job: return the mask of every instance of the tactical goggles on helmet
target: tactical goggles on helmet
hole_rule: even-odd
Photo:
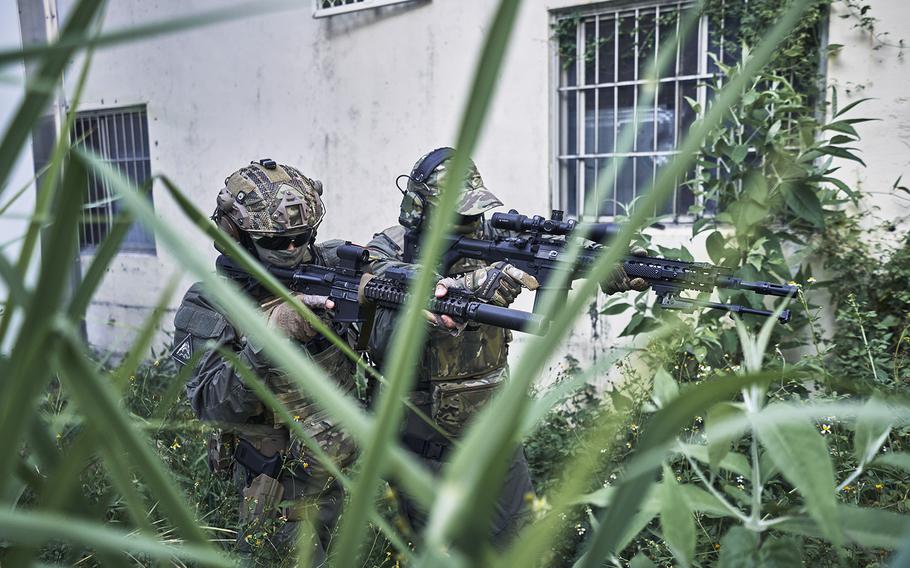
[[[306,246],[310,243],[313,237],[313,231],[308,231],[294,235],[284,236],[273,235],[258,237],[254,237],[254,241],[256,245],[264,249],[271,250],[287,250],[292,243],[297,249]]]

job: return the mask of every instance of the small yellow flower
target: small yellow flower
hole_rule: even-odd
[[[720,543],[714,543],[713,546],[715,550],[719,550],[721,547]]]
[[[294,415],[293,418],[294,421],[298,421],[300,420],[300,416],[298,415]]]
[[[156,367],[160,366],[160,360],[156,359],[153,364]]]
[[[882,491],[884,486],[883,484],[879,483],[880,484],[875,484],[874,486],[877,491]]]
[[[842,490],[846,493],[850,492],[852,489],[853,488],[849,485],[845,485]]]
[[[131,375],[129,378],[130,383],[131,382],[135,382],[136,381],[136,377],[135,375]]]
[[[170,449],[177,449],[181,447],[181,445],[179,442],[178,438],[175,437],[174,441],[173,442],[170,447],[172,448]]]
[[[305,469],[309,468],[309,466],[308,462],[303,462],[303,468]]]

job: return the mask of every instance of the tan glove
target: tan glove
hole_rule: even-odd
[[[291,306],[285,303],[280,303],[271,309],[268,318],[268,326],[282,330],[287,336],[300,342],[304,343],[316,337],[318,333],[306,319]],[[327,296],[295,293],[294,296],[305,305],[315,310],[329,309],[335,305]]]
[[[641,278],[630,278],[623,269],[622,264],[617,264],[613,269],[611,273],[605,280],[600,283],[601,290],[608,295],[625,292],[631,290],[642,291],[648,288],[648,282]],[[640,247],[633,247],[629,250],[631,254],[637,256],[647,256],[647,251]]]
[[[523,288],[535,290],[540,286],[536,278],[508,263],[501,261],[491,266],[481,268],[457,277],[444,278],[438,282],[436,296],[440,297],[440,287],[447,288],[465,289],[473,293],[495,305],[506,307],[514,301]]]

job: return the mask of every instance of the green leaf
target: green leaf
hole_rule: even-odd
[[[784,424],[767,421],[754,422],[754,429],[762,445],[787,480],[795,486],[803,497],[809,513],[822,529],[826,538],[836,545],[841,543],[842,537],[835,493],[835,481],[833,467],[825,440],[818,432],[812,423],[806,421],[792,421]],[[767,410],[772,411],[781,405],[768,405]]]
[[[836,518],[845,537],[851,542],[867,548],[881,548],[893,550],[902,546],[910,532],[910,516],[880,509],[847,505],[838,505]],[[775,524],[774,529],[794,534],[826,539],[826,532],[821,529],[815,519],[806,517],[798,517]]]
[[[788,206],[796,215],[818,227],[824,227],[824,219],[822,206],[816,194],[809,186],[799,183],[788,183],[783,185],[782,190],[785,200]]]
[[[600,315],[617,315],[622,313],[632,307],[631,305],[625,302],[618,302],[607,306],[600,311]]]
[[[831,130],[844,133],[852,136],[858,139],[858,134],[854,127],[850,123],[842,121],[836,121],[823,126],[822,130]]]
[[[854,456],[860,465],[865,464],[875,459],[882,444],[886,441],[891,430],[891,423],[879,413],[871,412],[861,412],[857,418],[855,427],[854,444]],[[864,409],[871,409],[876,406],[880,408],[883,403],[882,399],[874,396],[864,405]]]
[[[672,470],[665,464],[663,470],[663,481],[660,494],[662,503],[660,514],[660,524],[663,537],[679,563],[684,566],[689,566],[694,558],[696,539],[694,518],[689,504],[679,489],[679,485]]]
[[[679,386],[669,373],[662,367],[656,371],[654,376],[652,397],[658,407],[663,407],[679,395]]]
[[[816,148],[817,152],[857,162],[864,166],[866,166],[864,161],[848,149],[834,146],[825,146]]]
[[[748,146],[744,145],[738,145],[730,152],[730,157],[733,162],[737,164],[741,164],[743,160],[744,160],[748,153]]]
[[[763,544],[759,552],[759,566],[763,568],[803,568],[802,552],[798,541],[792,538],[788,538],[772,537]]]
[[[872,466],[881,466],[902,469],[910,473],[910,453],[902,452],[895,452],[893,453],[888,453],[877,456],[870,464]]]
[[[720,541],[720,550],[717,568],[754,568],[758,566],[756,557],[758,552],[759,538],[758,534],[741,526],[732,526]]]
[[[693,444],[682,444],[682,448],[686,455],[711,466],[715,470],[720,469],[727,470],[742,476],[747,479],[751,479],[752,473],[751,467],[746,457],[742,454],[728,451],[719,461],[716,465],[710,464],[709,457],[709,448],[707,445]]]
[[[745,432],[745,428],[741,423],[738,427],[732,425],[731,421],[742,418],[744,414],[741,404],[730,402],[721,402],[713,406],[708,410],[705,422],[705,433],[707,440],[707,446],[709,463],[712,468],[716,469],[730,450],[732,443],[741,438]]]
[[[858,197],[857,193],[852,190],[845,182],[836,178],[830,177],[823,177],[819,180],[821,181],[830,183],[834,185],[852,199],[857,199]]]
[[[747,235],[751,233],[754,227],[765,219],[769,212],[768,207],[748,197],[744,197],[734,202],[727,208],[738,234]]]
[[[656,565],[646,556],[640,552],[629,562],[629,568],[654,568]]]
[[[853,108],[862,103],[866,101],[872,100],[872,98],[868,97],[866,98],[862,98],[853,102],[852,102],[841,109],[835,114],[835,118],[847,113]]]
[[[709,257],[714,264],[721,264],[725,255],[725,246],[726,240],[721,232],[717,231],[713,231],[708,237],[706,241],[706,247]]]

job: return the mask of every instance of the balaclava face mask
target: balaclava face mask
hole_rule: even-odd
[[[305,262],[312,260],[309,246],[298,247],[293,250],[273,250],[262,248],[254,243],[255,248],[260,259],[274,266],[282,268],[291,268]]]

